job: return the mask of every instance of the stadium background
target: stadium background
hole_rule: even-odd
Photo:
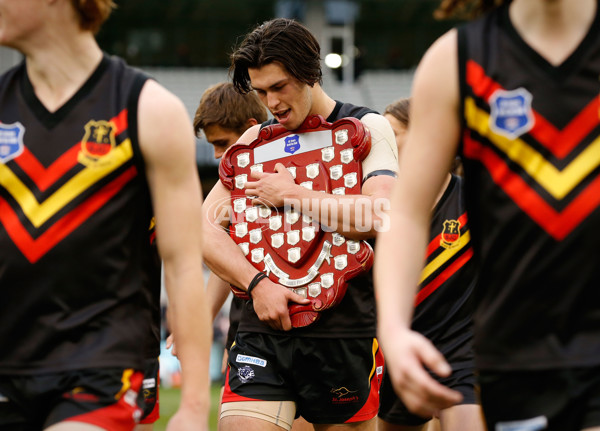
[[[324,66],[324,90],[334,98],[380,110],[393,100],[408,95],[414,69],[427,47],[445,31],[457,23],[452,21],[438,21],[433,18],[433,11],[440,0],[167,0],[115,0],[118,6],[97,36],[100,46],[109,53],[120,55],[131,64],[144,70],[181,98],[192,118],[203,91],[210,85],[228,78],[229,54],[245,33],[259,23],[277,16],[295,18],[306,24],[321,42],[323,59],[329,53],[337,53],[344,57],[344,65],[336,70]],[[217,163],[213,158],[212,149],[201,137],[197,142],[197,159],[205,193],[216,181]],[[0,48],[0,73],[20,61],[20,54],[6,48]]]
[[[204,89],[211,85],[228,79],[229,55],[245,33],[261,22],[276,17],[294,18],[308,26],[321,42],[323,60],[330,54],[338,54],[343,66],[334,69],[323,65],[325,91],[334,98],[382,111],[390,101],[409,95],[414,70],[424,52],[435,39],[458,22],[452,21],[436,21],[432,14],[440,0],[162,0],[115,0],[118,6],[97,36],[99,44],[106,52],[124,57],[130,64],[143,70],[182,99],[192,119]],[[166,379],[161,390],[161,420],[156,424],[155,431],[161,431],[176,408],[179,396],[176,378],[177,365],[166,351],[161,357],[161,371]],[[216,161],[211,147],[201,136],[197,141],[197,161],[204,192],[209,191],[218,178]],[[221,348],[219,336],[227,319],[225,309],[215,323],[215,343],[211,360],[211,377],[214,381],[211,429],[216,429],[216,407],[220,377],[219,373]],[[0,74],[21,61],[21,56],[15,51],[0,46]]]

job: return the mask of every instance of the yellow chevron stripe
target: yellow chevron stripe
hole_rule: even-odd
[[[457,245],[451,248],[446,249],[441,253],[437,257],[427,264],[421,274],[421,278],[419,284],[423,283],[429,276],[437,270],[448,261],[459,251],[467,245],[470,241],[470,231],[468,230],[459,236],[460,237]]]
[[[133,157],[132,143],[128,139],[102,158],[102,162],[95,166],[88,166],[73,177],[43,202],[39,203],[29,188],[4,164],[0,164],[0,185],[6,189],[18,203],[24,213],[35,227],[39,227],[66,205],[95,183],[121,166]]]
[[[465,100],[465,116],[469,127],[488,139],[499,149],[505,153],[511,160],[519,165],[530,176],[557,200],[562,199],[590,173],[600,165],[600,136],[595,139],[587,148],[561,171],[560,171],[540,153],[519,138],[511,139],[495,133],[491,129],[489,125],[489,114],[477,107],[474,100],[470,97]]]

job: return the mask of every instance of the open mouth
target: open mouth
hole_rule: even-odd
[[[288,110],[278,112],[274,114],[274,116],[280,124],[282,124],[286,122],[289,118],[291,110],[290,109],[286,109]]]

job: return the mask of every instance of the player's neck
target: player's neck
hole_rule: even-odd
[[[26,62],[28,76],[33,86],[36,95],[41,102],[50,112],[54,112],[72,97],[91,75],[101,61],[103,54],[91,33],[87,32],[80,32],[67,39],[63,37],[56,38],[49,44],[32,49],[26,53]]]
[[[333,111],[335,107],[336,102],[324,92],[321,86],[316,82],[311,90],[312,104],[310,114],[315,115],[320,115],[326,119]]]
[[[577,48],[589,30],[596,14],[597,0],[579,0],[574,8],[573,2],[569,0],[514,0],[510,7],[510,20],[517,31],[526,42],[543,57],[547,59],[552,65],[560,65]]]

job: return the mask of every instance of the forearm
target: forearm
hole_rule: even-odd
[[[330,229],[351,239],[366,239],[375,237],[376,233],[387,220],[385,210],[389,209],[389,200],[380,196],[356,195],[339,195],[327,194],[311,190],[298,186],[294,194],[286,200],[286,205],[299,212],[310,217]]]
[[[414,299],[424,261],[427,229],[423,223],[413,223],[400,215],[393,214],[391,218],[389,230],[378,235],[376,245],[374,271],[375,288],[379,323],[381,327],[391,324],[396,325],[400,324],[410,327],[414,305]]]
[[[224,281],[213,273],[211,271],[207,284],[206,292],[207,292],[208,301],[211,313],[211,319],[214,320],[231,292],[229,284]]]
[[[223,229],[216,229],[213,225],[204,230],[203,235],[204,241],[203,245],[204,261],[209,268],[214,274],[225,282],[245,290],[258,270],[248,261],[239,247],[229,236]]]
[[[209,369],[210,352],[212,341],[212,326],[210,320],[209,309],[205,291],[202,284],[197,281],[203,278],[200,261],[194,265],[176,269],[176,264],[165,261],[165,281],[169,298],[169,304],[172,328],[176,338],[178,357],[181,363],[182,376],[181,407],[190,409],[208,418],[210,404],[209,391],[210,378]]]

